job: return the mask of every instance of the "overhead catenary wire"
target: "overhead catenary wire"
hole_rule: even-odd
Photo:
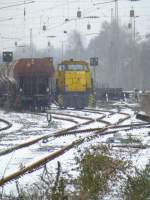
[[[32,10],[32,12],[28,13],[26,17],[26,30],[28,30],[31,26],[30,24],[32,23],[32,26],[33,29],[35,29],[34,34],[39,30],[39,16],[35,16],[33,15],[37,15],[37,10],[39,10],[40,14],[42,13],[43,16],[45,16],[49,17],[50,21],[48,25],[47,24],[48,29],[47,32],[57,30],[64,29],[64,25],[67,28],[72,25],[68,24],[72,21],[71,20],[67,23],[65,23],[63,22],[63,18],[62,16],[56,16],[54,15],[53,10],[56,10],[62,7],[67,11],[66,13],[65,11],[64,19],[67,15],[68,18],[68,4],[69,2],[69,12],[70,10],[74,10],[77,8],[75,8],[78,4],[78,2],[73,0],[74,1],[66,0],[62,3],[62,1],[56,1],[36,0],[34,5],[43,5],[47,2],[49,2],[52,6],[49,8],[44,8],[42,7],[39,9],[35,9],[35,11]],[[103,3],[99,5],[100,7],[101,8],[97,8],[98,4],[97,6],[93,6],[93,2],[92,0],[90,4],[89,2],[91,1],[85,1],[81,0],[80,3],[81,7],[82,6],[82,10],[83,16],[86,16],[86,12],[88,14],[94,12],[99,9],[100,11],[100,18],[108,18],[111,16],[105,15],[105,11],[101,10],[108,5],[108,7],[112,6],[113,1],[114,3],[116,1],[112,0],[112,1],[107,0],[99,2],[99,3]],[[16,23],[13,31],[15,35],[15,28],[18,27],[18,28],[22,25],[23,27],[23,23],[18,23],[19,19],[21,22],[21,19],[18,13],[18,18],[15,12],[15,17],[17,17],[13,19],[13,22],[17,21],[16,22]],[[84,9],[84,6],[81,4],[85,4],[86,3],[87,4],[87,8]],[[124,17],[128,18],[128,16],[121,16],[122,19]],[[50,12],[49,14],[49,10],[52,10],[51,14]],[[54,20],[50,20],[52,16]],[[11,10],[17,9],[18,8],[13,7],[15,8]],[[7,25],[3,24],[1,25],[5,26]],[[39,35],[37,32],[37,36]],[[70,15],[69,17],[72,18]],[[119,0],[118,0],[118,1],[122,2]],[[27,1],[28,3],[30,2],[28,1]],[[107,3],[110,2],[112,2],[111,3]],[[101,20],[103,19],[98,19]],[[96,22],[99,23],[101,22]],[[52,15],[53,12],[53,16]]]
[[[0,19],[0,22],[4,22],[9,21],[14,19],[11,17],[9,18]]]
[[[42,10],[40,9],[40,10],[38,10],[38,12],[41,10],[41,12],[45,12],[46,10],[58,9],[59,6],[61,7],[61,6],[64,6],[66,4],[67,5],[67,3],[64,2],[63,4],[59,4],[59,5],[57,5],[55,4],[55,6],[48,8],[46,7],[45,9]],[[69,3],[77,3],[77,1],[69,1]],[[101,2],[101,4],[105,4],[108,3],[108,2]],[[33,13],[37,14],[37,11],[34,12],[32,12],[32,15]],[[109,2],[116,2],[113,0]],[[36,0],[35,3],[38,3],[38,1]],[[71,7],[69,9],[71,9]],[[59,1],[56,1],[59,2]],[[90,8],[91,8],[91,5]],[[43,1],[42,1],[43,2]],[[56,3],[56,2],[55,3]]]
[[[114,0],[110,0],[112,1],[101,2],[92,4],[94,5],[98,5],[107,4],[114,3],[116,1]]]
[[[4,6],[0,7],[0,10],[9,8],[16,7],[24,5],[24,3],[19,3],[17,4],[11,4],[13,5]],[[26,2],[25,4],[30,4],[36,2],[34,1],[28,1],[30,2]]]
[[[64,4],[56,5],[57,6],[51,7],[51,8],[45,8],[45,9],[41,10],[41,12],[45,12],[46,10],[53,10],[53,9],[58,9],[59,6],[64,6]],[[93,8],[89,7],[89,9],[87,9],[87,11],[89,13],[90,10],[92,10]],[[32,12],[32,15],[35,14],[37,15],[37,11],[34,12]],[[94,8],[94,11],[96,8]],[[38,13],[40,10],[38,10]],[[71,9],[71,7],[69,9]],[[33,17],[33,16],[32,16]],[[38,18],[38,17],[37,18]]]

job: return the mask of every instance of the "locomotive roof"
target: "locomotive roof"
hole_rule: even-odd
[[[70,64],[77,64],[86,65],[84,64],[88,65],[89,63],[85,61],[81,60],[74,60],[70,59],[72,60],[65,60],[60,63],[63,64],[67,64],[65,65]]]
[[[49,76],[53,77],[54,75],[54,67],[52,61],[51,63],[49,58],[22,58],[24,59],[19,59],[15,65],[14,70],[14,74],[15,76],[22,75],[30,75],[34,74],[35,76],[35,74],[39,75],[46,74]]]

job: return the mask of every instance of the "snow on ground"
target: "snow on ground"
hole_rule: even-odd
[[[54,151],[55,151],[66,145],[71,143],[76,140],[84,137],[92,135],[92,133],[83,133],[85,134],[68,135],[64,137],[56,138],[50,137],[46,143],[40,142],[31,146],[9,154],[10,155],[0,157],[1,165],[0,177],[1,177],[15,171],[21,167],[21,166],[30,164]],[[47,121],[45,116],[35,116],[31,114],[23,114],[13,113],[5,114],[2,110],[0,112],[5,118],[5,119],[9,120],[15,124],[11,129],[4,132],[5,133],[10,133],[12,132],[18,134],[18,130],[22,129],[28,131],[30,133],[35,131],[36,134],[28,134],[28,138],[25,138],[25,140],[37,137],[37,135],[52,133],[59,129],[70,127],[75,124],[66,121],[54,120],[56,127],[47,128]],[[126,138],[131,135],[139,139],[144,144],[150,144],[150,140],[149,136],[150,128],[144,128],[140,129],[135,129],[127,131],[121,130],[116,134],[112,134],[98,137],[91,141],[86,142],[80,145],[80,148],[83,150],[91,145],[100,145],[109,141],[109,138],[115,138],[114,144],[120,144],[119,138]],[[131,149],[132,148],[126,149],[114,148],[114,157],[121,153],[123,157],[127,159],[132,161],[134,165],[140,168],[144,167],[148,163],[150,159],[150,149],[139,150]],[[62,166],[63,170],[68,172],[77,177],[78,173],[75,169],[76,169],[76,164],[74,158],[78,153],[77,149],[73,148],[61,156],[53,160],[47,164],[47,168],[53,173],[57,167],[57,161],[60,161]],[[40,169],[30,174],[26,174],[19,179],[19,183],[22,185],[30,184],[38,180],[39,175],[41,175],[44,169]],[[61,112],[63,113],[76,114],[80,116],[91,117],[95,119],[99,118],[101,114],[70,110]],[[131,115],[131,119],[125,121],[121,124],[131,124],[140,121],[135,118],[134,111],[130,108],[123,107],[122,112],[127,113]],[[109,112],[104,112],[107,116],[103,119],[115,124],[120,118],[126,117],[121,114],[114,114],[110,115]],[[4,187],[4,190],[7,194],[11,191],[16,192],[16,187],[14,182],[11,182]],[[106,125],[102,123],[96,122],[89,125],[82,127],[82,125],[79,129],[104,127]],[[23,141],[19,139],[17,143],[15,140],[15,144]],[[83,120],[79,120],[80,123],[85,121]],[[4,143],[4,141],[0,141],[0,144]],[[9,144],[10,141],[5,141]],[[113,111],[117,111],[114,108]],[[25,117],[25,123],[23,120]],[[73,119],[76,120],[76,118]]]
[[[77,111],[77,116],[89,117],[95,119],[96,119],[102,116],[102,113],[101,115],[98,113],[87,112],[85,111],[86,112],[81,111]],[[73,114],[71,111],[70,114],[72,113]]]
[[[6,123],[0,121],[0,129],[5,128],[7,126]]]

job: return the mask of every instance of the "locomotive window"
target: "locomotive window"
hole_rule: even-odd
[[[85,65],[84,67],[85,71],[89,71],[88,65]]]
[[[58,65],[58,70],[61,71],[65,71],[66,66],[64,65]]]
[[[72,71],[84,71],[84,66],[79,64],[70,64],[68,65],[67,66],[67,70]]]

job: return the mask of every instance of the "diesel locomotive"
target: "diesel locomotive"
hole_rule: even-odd
[[[58,64],[56,72],[56,93],[57,101],[60,107],[63,108],[69,107],[78,108],[82,108],[90,106],[93,106],[95,101],[94,99],[93,90],[93,82],[90,67],[87,61],[79,61],[71,59],[72,60],[67,60],[63,61],[59,64]]]

